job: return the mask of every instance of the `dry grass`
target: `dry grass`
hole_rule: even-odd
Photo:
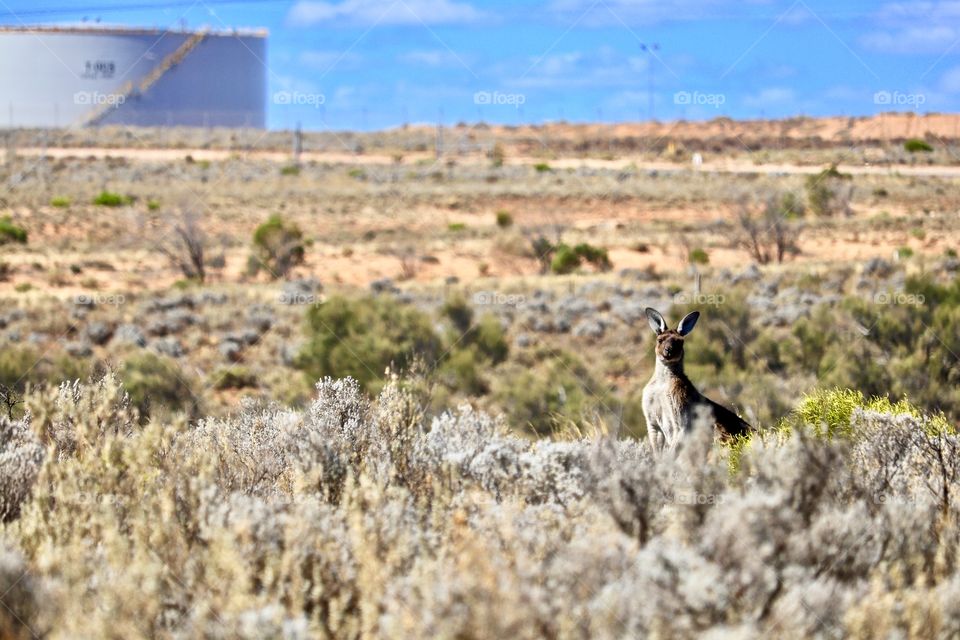
[[[738,452],[735,474],[724,451],[693,437],[676,460],[651,460],[645,444],[596,435],[583,440],[534,442],[510,436],[503,423],[465,407],[425,424],[417,401],[397,379],[370,403],[351,381],[324,381],[307,412],[250,406],[231,419],[127,427],[133,411],[109,378],[94,387],[74,387],[32,398],[29,426],[46,445],[45,456],[24,458],[37,475],[28,499],[13,492],[7,500],[22,500],[20,515],[4,524],[0,580],[18,587],[4,596],[3,637],[402,637],[472,638],[769,637],[955,637],[960,631],[955,604],[960,595],[957,438],[915,417],[853,411],[853,438],[832,442],[814,439],[802,428],[759,440]],[[17,456],[22,445],[4,444],[4,456]],[[938,463],[933,450],[954,451]]]

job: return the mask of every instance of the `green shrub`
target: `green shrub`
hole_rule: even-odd
[[[460,348],[451,353],[444,361],[438,372],[440,379],[448,388],[458,390],[464,393],[474,396],[484,395],[489,391],[489,386],[486,380],[482,375],[478,365],[483,359],[477,352],[476,347]]]
[[[365,179],[366,175],[365,171],[362,168],[356,167],[348,170],[348,176],[355,179]]]
[[[216,371],[211,377],[213,381],[213,387],[218,390],[251,388],[259,387],[258,376],[244,367],[239,367],[235,366]]]
[[[161,204],[158,200],[154,199],[150,199],[147,203],[147,207],[149,211],[155,211],[160,210]]]
[[[552,171],[550,165],[544,162],[534,164],[534,169],[539,173],[543,173]]]
[[[600,271],[609,271],[612,267],[606,249],[595,247],[586,243],[580,243],[573,247],[562,243],[553,248],[553,255],[550,266],[552,272],[559,275],[572,273],[585,261],[591,264]]]
[[[85,361],[63,355],[52,357],[29,347],[11,346],[0,350],[0,385],[22,393],[28,385],[58,385],[64,381],[70,381],[86,377],[90,370]]]
[[[361,299],[350,299],[337,296],[310,308],[307,313],[305,333],[307,341],[295,359],[295,366],[304,371],[312,382],[325,377],[353,377],[368,391],[375,392],[382,386],[384,371],[389,367],[394,371],[408,370],[418,359],[424,361],[428,367],[434,365],[443,352],[440,338],[435,334],[430,318],[419,310],[383,296]]]
[[[473,319],[473,309],[459,298],[453,298],[446,303],[443,309],[443,315],[451,321],[452,330],[448,338],[449,350],[461,348],[476,347],[478,355],[493,364],[497,364],[505,360],[509,349],[504,330],[499,320],[493,314],[486,314],[475,323]]]
[[[452,323],[454,331],[457,333],[457,338],[469,330],[473,321],[473,309],[464,297],[458,294],[448,297],[440,311],[442,316],[446,317]]]
[[[805,183],[808,202],[810,207],[817,216],[827,216],[850,213],[849,202],[852,196],[852,188],[848,184],[852,179],[852,175],[841,173],[834,164],[817,174],[808,176]]]
[[[898,258],[903,259],[907,259],[913,256],[914,252],[912,248],[908,246],[902,246],[897,249],[897,254]]]
[[[868,400],[861,391],[841,388],[833,388],[815,391],[804,396],[792,414],[792,419],[813,428],[815,434],[819,437],[830,439],[841,437],[849,437],[853,435],[850,422],[854,410],[858,408],[895,415],[906,414],[919,418],[923,415],[905,399],[894,403],[887,397],[873,397]]]
[[[0,245],[12,243],[26,244],[28,235],[26,230],[12,222],[10,216],[4,216],[0,218]]]
[[[194,394],[193,385],[187,381],[187,376],[174,360],[147,351],[130,356],[124,361],[120,374],[120,378],[133,403],[144,417],[160,413],[185,411],[189,416],[195,416],[199,408],[199,402]]]
[[[132,197],[108,191],[101,191],[93,200],[93,204],[98,206],[115,207],[125,206],[132,202]]]
[[[69,207],[71,203],[71,199],[69,197],[61,196],[51,198],[50,205],[57,208],[65,208]]]
[[[709,255],[703,248],[695,248],[690,250],[688,257],[688,261],[692,264],[696,264],[705,265],[709,263]]]
[[[551,270],[552,263],[556,248],[549,240],[542,236],[539,236],[531,240],[531,251],[538,262],[540,267],[540,273],[545,274]]]
[[[248,262],[248,270],[253,276],[262,270],[266,270],[272,279],[284,278],[292,268],[303,263],[305,256],[305,245],[302,232],[297,225],[285,222],[278,214],[274,214],[264,223],[256,228],[253,238],[253,252]]]
[[[796,220],[804,217],[806,212],[806,208],[802,200],[792,191],[786,191],[779,200],[778,213],[788,220]]]
[[[595,423],[598,414],[605,413],[612,403],[603,386],[597,383],[585,365],[571,354],[550,352],[540,362],[527,364],[511,373],[496,377],[493,396],[496,402],[506,411],[510,424],[518,428],[523,428],[536,435],[548,435],[567,428],[571,424],[582,427]]]
[[[612,263],[610,262],[607,250],[603,248],[595,247],[586,243],[580,243],[575,246],[574,250],[578,256],[602,271],[609,271],[612,267]]]
[[[904,142],[904,148],[907,152],[912,153],[922,152],[927,153],[932,152],[933,148],[929,143],[922,139],[909,139]]]
[[[581,265],[581,257],[573,248],[565,244],[561,244],[556,247],[550,266],[552,272],[559,275],[569,274],[575,271]]]
[[[500,210],[496,212],[496,223],[498,227],[503,228],[507,228],[513,225],[513,217],[508,211],[504,210]]]
[[[448,231],[453,232],[461,232],[465,231],[467,227],[465,223],[461,223],[457,222],[458,223],[450,223],[448,226]]]
[[[468,344],[475,345],[479,352],[492,364],[497,364],[506,360],[509,350],[504,331],[500,322],[494,315],[488,314],[481,318],[477,324],[465,338]]]
[[[299,165],[294,164],[290,164],[282,167],[279,173],[283,176],[299,176],[301,169]]]

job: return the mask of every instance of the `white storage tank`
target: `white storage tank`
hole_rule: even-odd
[[[85,25],[81,26],[0,27],[0,127],[57,127],[102,125],[264,127],[267,85],[266,32],[262,30],[227,31],[142,29]]]

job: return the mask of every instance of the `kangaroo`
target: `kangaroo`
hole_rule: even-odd
[[[691,430],[696,418],[704,416],[713,423],[715,433],[724,439],[746,434],[751,430],[750,426],[733,412],[704,396],[699,392],[683,371],[684,339],[693,329],[700,315],[698,310],[686,315],[680,322],[676,330],[669,329],[662,315],[652,308],[646,308],[645,312],[650,326],[657,335],[655,348],[656,358],[655,370],[642,395],[642,408],[647,424],[649,442],[654,452],[659,454],[664,448],[675,449],[685,434]]]

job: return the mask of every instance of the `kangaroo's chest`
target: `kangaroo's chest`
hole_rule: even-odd
[[[646,385],[643,395],[643,404],[648,420],[658,425],[668,439],[679,434],[684,430],[684,420],[683,411],[694,399],[695,392],[681,381],[675,378],[654,378]]]

